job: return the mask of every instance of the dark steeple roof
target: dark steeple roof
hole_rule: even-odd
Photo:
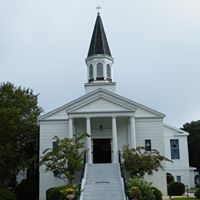
[[[104,30],[102,21],[99,12],[97,15],[95,26],[93,32],[91,41],[88,53],[88,57],[94,55],[98,54],[102,54],[106,55],[111,56],[111,54],[107,40],[106,35]]]

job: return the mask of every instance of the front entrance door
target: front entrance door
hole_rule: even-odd
[[[93,139],[93,163],[111,163],[111,139]]]

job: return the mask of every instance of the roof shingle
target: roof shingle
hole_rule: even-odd
[[[99,14],[98,12],[95,25],[93,32],[91,41],[88,53],[88,57],[91,56],[98,54],[101,54],[111,56],[111,54],[107,40],[103,25],[101,18]]]

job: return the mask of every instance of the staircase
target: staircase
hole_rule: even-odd
[[[82,181],[82,189],[81,200],[125,200],[123,183],[120,172],[119,164],[117,163],[110,163],[108,164],[86,164],[84,179]]]

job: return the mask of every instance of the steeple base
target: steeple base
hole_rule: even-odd
[[[86,93],[89,93],[97,89],[101,88],[109,91],[115,93],[116,87],[116,82],[99,82],[98,80],[98,83],[93,83],[95,82],[91,83],[86,83],[84,84],[85,86]]]

